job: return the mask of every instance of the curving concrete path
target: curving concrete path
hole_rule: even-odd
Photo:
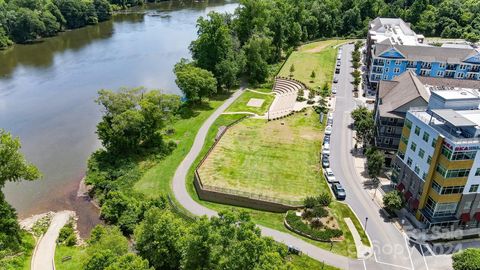
[[[31,270],[44,270],[55,269],[55,264],[54,260],[56,245],[56,241],[59,235],[61,229],[69,220],[75,213],[71,211],[62,211],[54,214],[51,221],[48,229],[46,233],[41,237],[36,246],[32,257],[31,264]]]
[[[190,167],[200,153],[206,138],[209,129],[217,118],[246,90],[243,86],[229,98],[203,123],[196,136],[193,144],[189,152],[176,170],[173,180],[172,186],[175,197],[182,206],[193,214],[200,216],[205,215],[209,217],[217,215],[217,212],[201,205],[192,199],[188,193],[186,186],[186,176]],[[259,225],[262,235],[272,237],[275,241],[283,243],[287,245],[292,245],[298,248],[305,254],[321,262],[343,269],[360,269],[364,267],[362,261],[352,259],[332,253],[308,243],[290,234],[265,227]]]

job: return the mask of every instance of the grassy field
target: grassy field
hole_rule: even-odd
[[[333,270],[341,270],[337,268],[332,266],[326,265],[323,263],[315,260],[305,255],[299,256],[293,255],[291,255],[287,258],[295,268],[296,269],[305,269],[312,270],[310,269]]]
[[[350,41],[348,40],[324,40],[326,41],[313,42],[300,47],[290,55],[282,69],[280,70],[279,75],[281,76],[290,77],[290,68],[293,63],[294,67],[293,78],[301,81],[309,87],[315,89],[318,87],[322,87],[326,82],[330,84],[333,78],[334,69],[336,60],[337,48],[333,48],[338,45]],[[310,75],[314,69],[316,77],[312,83]]]
[[[165,140],[172,140],[177,142],[177,146],[171,154],[159,161],[143,175],[141,179],[135,183],[134,188],[136,190],[143,193],[149,197],[155,197],[171,193],[171,182],[176,169],[189,151],[192,145],[197,132],[206,119],[223,103],[223,99],[221,100],[210,100],[208,105],[195,108],[191,116],[184,119],[179,120],[174,123],[173,128],[175,131],[172,135],[166,136]]]
[[[270,94],[262,94],[250,91],[246,91],[232,104],[227,108],[226,112],[250,112],[255,113],[259,115],[262,115],[266,113],[270,105],[274,99],[274,95]],[[261,107],[257,107],[247,106],[248,102],[253,98],[258,99],[263,99],[264,101]],[[260,92],[269,93],[263,90],[266,89],[261,89]]]
[[[305,197],[317,195],[323,191],[329,191],[325,181],[321,181],[321,172],[319,166],[319,155],[321,147],[322,127],[318,120],[318,115],[312,110],[308,110],[304,113],[298,113],[281,121],[273,121],[267,122],[262,119],[246,119],[227,131],[205,162],[199,171],[203,184],[224,189],[230,189],[240,192],[271,197],[279,200],[302,202]]]
[[[55,256],[55,268],[58,270],[73,270],[82,269],[82,260],[85,255],[85,248],[75,246],[71,247],[60,245],[56,247]],[[63,257],[64,258],[68,256],[72,259],[62,262]]]
[[[332,203],[333,213],[339,222],[341,228],[344,232],[345,240],[335,244],[330,251],[330,243],[314,241],[296,234],[286,229],[283,223],[284,214],[275,213],[233,206],[214,203],[200,200],[193,185],[193,178],[194,170],[197,165],[213,143],[219,126],[224,125],[230,115],[221,115],[214,123],[209,131],[204,145],[201,152],[192,166],[189,170],[187,178],[192,180],[186,183],[188,192],[193,199],[199,203],[207,207],[216,211],[223,211],[227,210],[240,211],[245,211],[251,216],[253,221],[257,224],[291,234],[305,241],[324,249],[347,257],[356,258],[356,250],[352,236],[342,218],[350,217],[359,231],[362,238],[362,242],[369,245],[368,240],[358,220],[349,207],[344,204],[336,202]],[[322,176],[319,181],[326,184]],[[309,269],[319,269],[314,267]]]

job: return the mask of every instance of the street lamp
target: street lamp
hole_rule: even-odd
[[[368,217],[365,217],[365,225],[364,226],[366,232],[367,228]]]

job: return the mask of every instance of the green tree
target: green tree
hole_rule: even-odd
[[[178,63],[176,64],[174,70],[176,77],[176,83],[180,89],[184,94],[188,101],[194,103],[199,103],[203,97],[207,96],[211,96],[217,92],[217,81],[211,72],[207,70],[195,66],[191,63],[188,63],[184,58]]]
[[[292,64],[289,69],[290,75],[290,77],[293,77],[293,72],[294,74],[295,70],[294,64]]]
[[[480,249],[476,248],[468,248],[464,250],[457,253],[453,254],[452,258],[453,264],[453,269],[456,270],[479,270],[480,268]]]
[[[13,138],[10,133],[7,132],[0,128],[0,189],[4,187],[5,183],[8,181],[16,182],[22,180],[33,180],[37,179],[41,177],[39,170],[32,164],[27,162],[24,156],[20,152],[21,145],[19,138]]]
[[[385,158],[383,152],[379,150],[372,148],[367,151],[367,167],[368,173],[370,178],[377,180],[378,176],[379,176],[384,165],[384,162]]]
[[[110,3],[106,0],[94,0],[93,3],[96,12],[97,18],[98,16],[98,21],[105,21],[110,19],[112,15],[112,9]]]
[[[42,37],[43,36],[48,37],[56,35],[61,29],[61,26],[59,22],[57,22],[57,18],[49,11],[47,10],[43,12],[41,16],[41,20],[45,26],[44,31],[40,33]]]
[[[253,35],[255,33],[265,33],[267,29],[267,25],[269,20],[269,2],[265,0],[240,0],[240,6],[235,11],[236,18],[233,23],[236,34],[237,34],[241,44],[245,44]]]
[[[244,52],[246,61],[245,68],[245,72],[249,79],[253,83],[263,83],[268,76],[268,62],[271,55],[272,50],[271,45],[271,39],[255,35],[251,38],[248,41],[242,48]]]
[[[383,203],[385,208],[390,211],[399,210],[402,208],[404,203],[402,198],[402,194],[398,191],[394,190],[394,191],[387,192],[383,197]]]
[[[144,258],[146,258],[155,269],[178,269],[182,258],[181,239],[185,232],[185,226],[180,219],[176,217],[169,211],[163,211],[157,208],[152,208],[145,213],[145,218],[135,230],[135,234],[136,248],[139,254]]]
[[[354,125],[356,132],[356,139],[361,143],[365,144],[369,144],[373,140],[374,130],[374,124],[373,113],[365,107],[361,106],[352,111],[351,115],[354,121]]]
[[[315,82],[314,81],[316,77],[316,75],[315,70],[312,70],[310,77],[311,78],[311,82]]]
[[[3,27],[0,24],[0,49],[6,48],[13,44],[13,42],[11,41]]]
[[[0,191],[0,247],[2,247],[2,250],[8,251],[9,250],[17,251],[20,246],[21,242],[21,236],[20,234],[21,230],[19,225],[17,221],[17,215],[15,210],[5,199],[4,194]],[[0,253],[0,259],[2,256]]]
[[[45,26],[37,13],[29,9],[25,8],[19,8],[16,12],[14,21],[10,29],[10,33],[15,42],[22,43],[32,40],[37,38],[40,34],[45,32]]]
[[[153,268],[148,266],[149,265],[148,261],[143,259],[140,256],[130,253],[122,256],[116,259],[112,264],[105,268],[105,270],[153,270]]]

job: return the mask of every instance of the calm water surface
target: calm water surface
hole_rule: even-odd
[[[189,57],[188,46],[196,36],[195,26],[197,18],[213,10],[221,12],[232,12],[239,5],[232,1],[208,1],[201,3],[190,1],[174,1],[139,9],[135,13],[118,15],[112,20],[101,24],[63,33],[56,37],[31,45],[18,45],[6,51],[0,51],[0,126],[21,139],[24,152],[28,160],[36,164],[43,173],[43,178],[37,181],[6,184],[4,191],[8,200],[18,211],[21,217],[50,210],[73,209],[79,213],[80,228],[85,231],[98,221],[97,213],[91,204],[76,197],[77,186],[84,174],[87,158],[99,145],[95,132],[95,127],[100,117],[99,107],[94,103],[97,91],[102,88],[117,89],[123,86],[132,87],[141,86],[163,90],[169,93],[180,93],[174,81],[173,66],[182,57]]]

